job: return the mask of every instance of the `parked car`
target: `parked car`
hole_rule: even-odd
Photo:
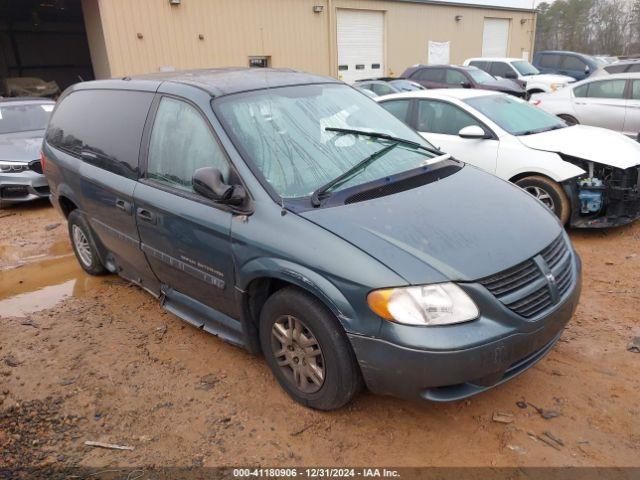
[[[550,92],[558,90],[575,81],[573,77],[561,75],[545,74],[541,74],[539,70],[526,60],[515,58],[473,58],[465,60],[464,65],[477,67],[495,77],[498,77],[515,80],[526,90],[528,96],[537,93]]]
[[[49,189],[46,178],[42,174],[40,155],[41,146],[49,116],[54,107],[55,103],[49,99],[31,98],[20,98],[14,97],[0,99],[0,207],[45,197],[49,196]]]
[[[596,60],[603,64],[612,64],[620,61],[619,57],[614,56],[602,55],[595,55]]]
[[[640,59],[630,59],[628,60],[624,60],[609,64],[603,66],[593,73],[591,77],[600,76],[604,76],[612,74],[623,73],[631,73],[640,72]]]
[[[575,227],[610,227],[629,223],[640,217],[640,144],[612,131],[594,127],[578,126],[569,127],[561,120],[521,100],[506,95],[482,91],[458,89],[397,94],[377,99],[383,107],[423,135],[425,139],[456,158],[485,170],[514,183],[533,195],[555,212],[562,222]]]
[[[566,89],[554,93],[535,95],[531,98],[534,104],[548,112],[561,118],[571,125],[582,124],[606,128],[619,132],[636,139],[640,130],[640,73],[628,73],[591,78],[575,84]]]
[[[604,64],[591,56],[575,52],[565,51],[544,51],[540,52],[536,52],[533,59],[533,64],[542,74],[558,74],[572,77],[577,80],[581,80],[588,77]]]
[[[316,409],[332,409],[348,403],[364,382],[373,392],[434,401],[457,400],[486,390],[519,374],[543,358],[559,338],[579,299],[581,263],[561,225],[538,201],[509,184],[440,153],[407,126],[349,86],[330,78],[277,69],[223,69],[158,74],[141,78],[84,82],[67,89],[53,114],[43,146],[46,172],[52,188],[52,202],[67,218],[72,244],[80,265],[91,275],[114,271],[162,299],[164,307],[195,326],[256,353],[261,351],[278,382],[296,401]]]
[[[509,79],[498,79],[475,67],[445,66],[430,66],[419,65],[408,68],[402,76],[420,84],[428,89],[445,88],[470,88],[504,92],[519,97],[525,97],[526,93],[523,87],[514,81]]]
[[[422,90],[425,88],[417,83],[407,79],[389,78],[382,78],[378,79],[372,79],[356,81],[353,86],[359,89],[365,89],[373,92],[377,96],[387,95],[393,93],[408,91]]]

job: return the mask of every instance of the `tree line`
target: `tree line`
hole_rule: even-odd
[[[552,3],[539,3],[536,33],[536,50],[568,50],[591,54],[622,56],[640,55],[640,0],[557,0]]]

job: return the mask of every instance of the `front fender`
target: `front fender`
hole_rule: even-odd
[[[252,281],[261,278],[271,278],[281,280],[293,284],[315,296],[329,308],[348,332],[353,331],[353,325],[358,318],[351,304],[338,288],[323,276],[306,267],[280,258],[263,257],[250,260],[239,269],[237,287],[244,291]]]
[[[498,169],[497,173],[499,177],[510,180],[523,174],[539,174],[550,178],[559,183],[577,177],[586,173],[583,169],[575,165],[564,160],[556,153],[530,149],[523,151],[521,146],[511,152],[507,149],[503,150],[501,149],[498,161]]]

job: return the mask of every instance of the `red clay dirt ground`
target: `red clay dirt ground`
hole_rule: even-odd
[[[22,465],[144,466],[299,465],[352,466],[511,466],[640,466],[640,355],[626,350],[632,338],[640,335],[640,224],[606,231],[571,231],[571,237],[584,261],[584,289],[578,312],[556,347],[542,362],[514,381],[466,401],[443,405],[404,401],[363,393],[345,409],[327,414],[308,410],[290,400],[276,383],[264,361],[188,325],[162,309],[152,296],[114,276],[96,278],[85,275],[72,255],[64,220],[46,202],[0,210],[0,463],[7,467]],[[134,451],[117,451],[84,447],[85,439],[134,446]],[[492,420],[497,412],[513,415],[513,422],[504,424]],[[533,406],[558,414],[546,420]]]

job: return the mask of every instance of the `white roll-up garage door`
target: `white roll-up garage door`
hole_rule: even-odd
[[[338,9],[337,17],[338,77],[348,83],[361,79],[384,76],[384,13],[379,11]]]
[[[488,57],[508,57],[508,47],[510,19],[485,18],[484,24],[483,43],[483,56]]]

